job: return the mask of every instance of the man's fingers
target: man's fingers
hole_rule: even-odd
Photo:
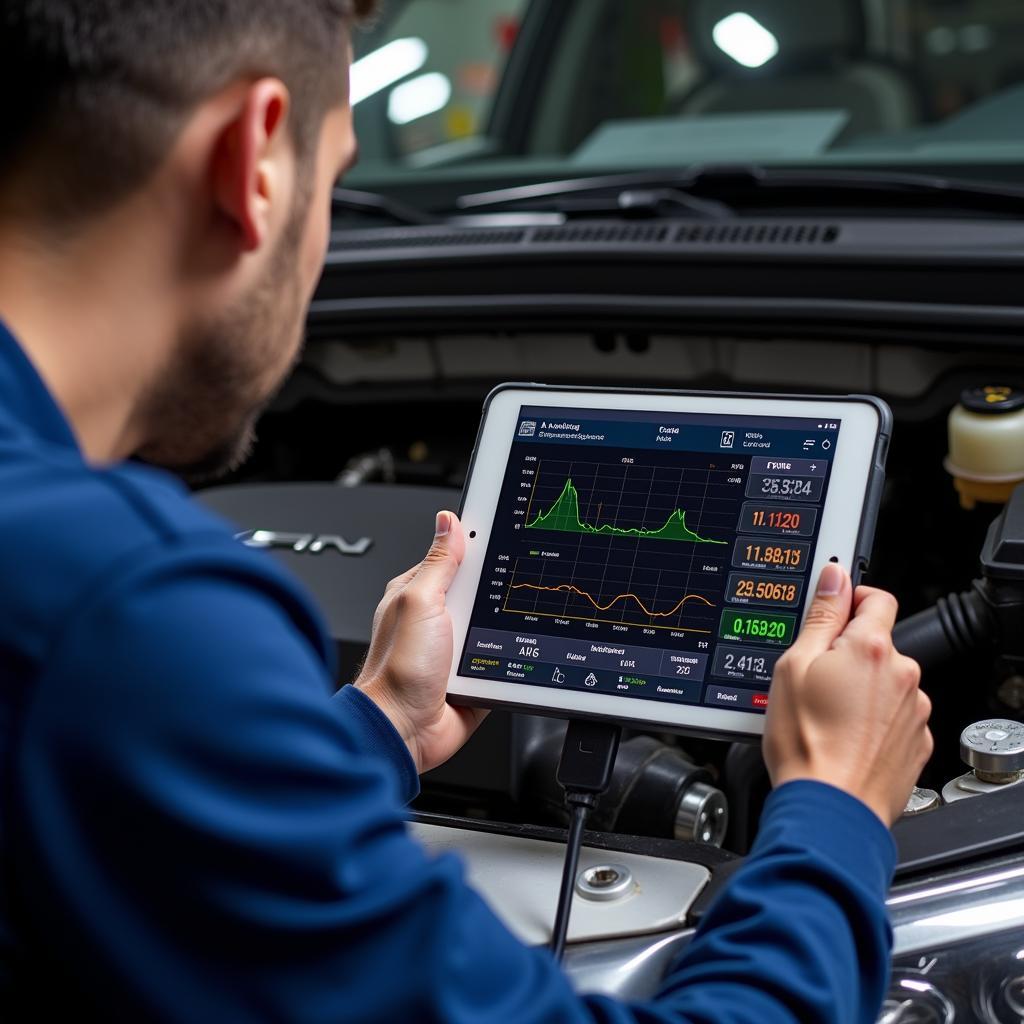
[[[829,563],[824,568],[819,579],[816,593],[808,609],[801,632],[790,651],[792,660],[810,661],[829,650],[835,640],[842,632],[849,620],[852,596],[852,585],[848,574],[845,569],[837,564]]]
[[[862,602],[872,595],[883,594],[886,592],[878,588],[867,586],[862,584],[855,588],[853,598],[853,607],[854,613],[859,608]]]
[[[890,638],[898,612],[897,600],[888,592],[867,588],[859,588],[867,592],[860,596],[851,621],[845,635],[852,639],[865,638],[871,636]]]
[[[853,609],[851,619],[842,637],[840,642],[852,641],[880,653],[887,652],[891,646],[891,634],[898,611],[896,599],[889,593],[883,590],[861,585],[856,588],[853,597]]]
[[[465,538],[461,524],[457,516],[452,512],[444,511],[437,515],[434,542],[409,585],[428,593],[444,593],[448,590],[465,555]]]

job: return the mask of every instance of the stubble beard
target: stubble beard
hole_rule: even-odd
[[[212,482],[240,468],[255,450],[257,421],[295,367],[300,355],[302,322],[300,286],[295,276],[304,210],[299,209],[264,277],[241,302],[212,321],[194,324],[184,332],[175,362],[146,400],[141,420],[151,425],[151,440],[136,453],[142,461],[173,472],[193,486]],[[282,353],[289,354],[283,369],[267,370],[282,365]]]

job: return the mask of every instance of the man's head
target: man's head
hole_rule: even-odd
[[[160,248],[146,268],[150,282],[163,275],[174,336],[133,411],[141,456],[182,471],[214,472],[238,460],[249,444],[254,420],[286,375],[298,354],[305,312],[320,270],[329,228],[331,186],[354,157],[355,146],[347,97],[348,31],[355,20],[371,13],[372,0],[10,0],[0,9],[0,78],[10,103],[0,141],[0,224],[14,224],[56,252],[103,246],[111,253],[128,228],[152,232],[153,246]]]

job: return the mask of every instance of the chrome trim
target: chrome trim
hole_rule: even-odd
[[[624,1000],[641,1000],[651,998],[658,990],[670,966],[690,942],[696,930],[689,930],[623,940],[581,944],[567,948],[564,967],[574,986],[579,992],[603,994]]]
[[[894,956],[948,946],[973,938],[1012,928],[1024,928],[1024,864],[1004,865],[991,865],[957,873],[947,880],[935,879],[894,892],[887,902],[894,933]]]
[[[897,888],[886,901],[894,931],[894,956],[937,950],[969,939],[1024,926],[1024,863],[1010,863],[1005,861]],[[646,999],[655,994],[670,966],[692,940],[695,929],[616,941],[577,944],[568,948],[564,965],[578,991],[604,993],[621,999]]]
[[[894,931],[894,957],[942,950],[960,942],[1024,926],[1024,863],[1000,862],[896,888],[886,901]],[[656,935],[570,945],[566,953],[565,968],[578,991],[606,994],[621,999],[649,999],[657,992],[667,971],[693,939],[695,928]],[[935,961],[925,966],[922,958],[920,983]]]
[[[1024,863],[1003,871],[993,872],[991,867],[974,872],[958,881],[926,888],[917,888],[900,891],[899,895],[892,896],[886,901],[889,907],[926,900],[976,887],[979,883],[979,879],[984,879],[989,885],[1016,879],[1024,879]]]

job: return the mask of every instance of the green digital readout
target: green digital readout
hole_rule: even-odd
[[[734,611],[727,611],[722,616],[719,633],[720,639],[732,641],[757,641],[777,645],[788,646],[794,638],[796,617],[791,615],[779,615],[756,612]]]

